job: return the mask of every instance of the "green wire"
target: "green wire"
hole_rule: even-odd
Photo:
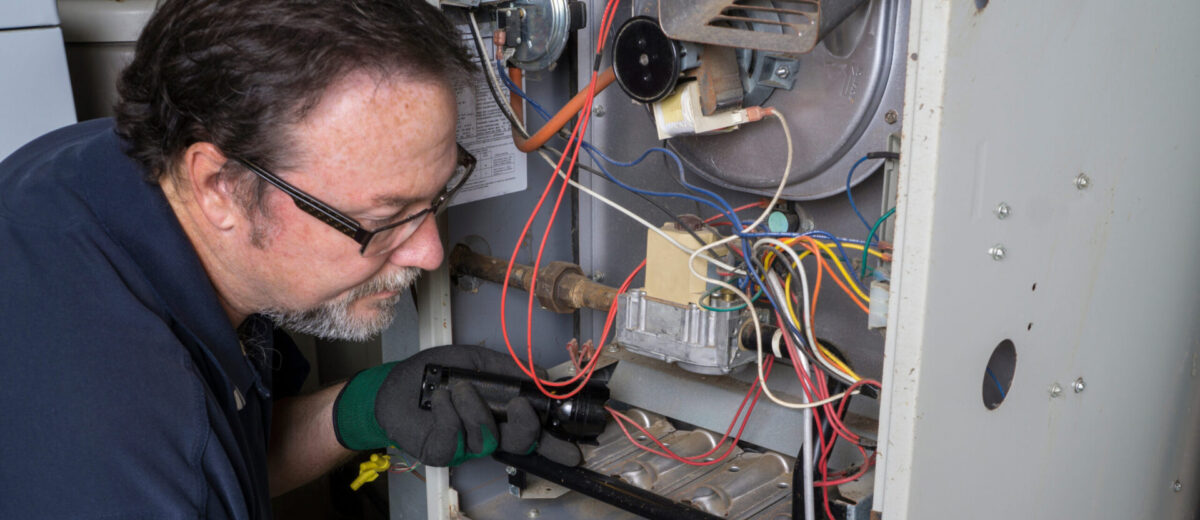
[[[741,310],[745,308],[747,304],[743,303],[733,307],[723,308],[712,307],[702,302],[710,298],[710,296],[722,288],[718,286],[706,291],[697,302],[698,306],[706,310],[717,312],[728,312]],[[757,293],[751,297],[751,301],[757,300],[763,293],[760,286]]]
[[[860,279],[865,279],[869,257],[870,245],[874,240],[876,232],[883,222],[895,213],[895,209],[894,207],[890,209],[879,218],[871,229],[867,239],[866,244],[863,249],[863,258],[861,264],[861,270]]]

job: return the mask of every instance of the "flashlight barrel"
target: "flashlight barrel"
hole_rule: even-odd
[[[506,406],[513,398],[522,397],[529,401],[538,416],[543,428],[559,437],[574,441],[592,441],[604,430],[607,420],[604,408],[609,399],[609,389],[603,383],[590,383],[569,399],[554,399],[543,394],[531,380],[480,371],[430,364],[425,366],[419,402],[422,409],[430,409],[432,405],[432,393],[439,389],[447,389],[456,382],[461,381],[471,384],[483,399],[497,421],[507,421]]]

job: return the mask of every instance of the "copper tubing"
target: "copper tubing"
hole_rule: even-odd
[[[552,262],[539,269],[535,294],[542,306],[555,312],[568,313],[580,308],[608,311],[617,293],[617,289],[593,281],[584,275],[578,265],[562,262]],[[449,260],[453,275],[466,275],[497,283],[504,283],[508,262],[502,259],[476,253],[460,243],[453,248]],[[508,286],[528,291],[534,270],[530,265],[514,264]]]
[[[523,138],[518,129],[513,128],[512,133],[514,142],[519,150],[526,153],[535,151],[547,142],[573,118],[582,108],[588,96],[589,87],[585,86],[556,114],[539,130],[528,139]],[[597,77],[595,88],[597,94],[610,85],[615,79],[615,72],[610,66]],[[510,93],[510,104],[515,114],[519,120],[523,120],[523,100],[515,93]],[[520,86],[522,79],[522,70],[511,66],[508,70],[510,78],[514,84]]]

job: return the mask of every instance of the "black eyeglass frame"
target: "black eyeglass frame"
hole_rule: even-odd
[[[374,230],[365,229],[358,221],[283,180],[278,176],[250,161],[239,157],[230,157],[250,171],[290,196],[298,208],[311,215],[349,237],[360,245],[360,254],[365,256],[365,252],[372,239],[378,234],[409,223],[430,213],[435,213],[466,184],[476,166],[477,159],[460,144],[456,144],[458,157],[455,168],[462,167],[466,170],[452,187],[446,188],[434,199],[429,207],[402,219]]]

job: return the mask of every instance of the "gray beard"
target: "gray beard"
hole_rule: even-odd
[[[417,279],[421,272],[419,268],[407,267],[372,279],[354,288],[344,297],[323,303],[313,308],[300,310],[281,308],[269,308],[258,312],[273,321],[275,325],[290,331],[310,335],[329,340],[363,341],[377,335],[387,328],[395,317],[395,307],[406,289]],[[384,291],[397,291],[397,295],[372,303],[366,316],[352,316],[349,309],[357,302],[365,297]]]

